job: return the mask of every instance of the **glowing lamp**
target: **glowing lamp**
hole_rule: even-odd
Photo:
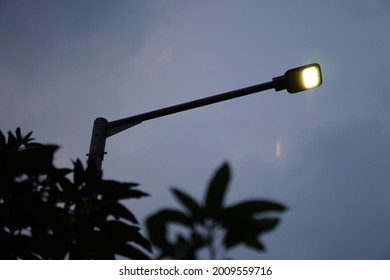
[[[283,76],[280,76],[273,79],[275,90],[278,91],[286,89],[290,93],[295,93],[318,87],[322,84],[322,78],[320,65],[316,63],[307,65],[288,70]]]

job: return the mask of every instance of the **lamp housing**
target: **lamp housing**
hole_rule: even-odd
[[[274,86],[275,90],[278,91],[286,89],[290,93],[295,93],[318,87],[322,84],[322,79],[321,68],[319,64],[315,63],[299,67],[288,70],[284,75],[279,77],[273,78]]]

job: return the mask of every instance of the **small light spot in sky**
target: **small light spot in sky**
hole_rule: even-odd
[[[279,138],[276,143],[275,150],[275,155],[276,157],[280,157],[282,154],[282,143],[280,138]]]

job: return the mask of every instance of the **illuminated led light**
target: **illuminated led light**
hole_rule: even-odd
[[[320,73],[318,67],[314,66],[310,66],[312,67],[307,68],[302,71],[303,85],[304,83],[305,88],[309,89],[317,87],[320,83],[321,79],[320,77]]]

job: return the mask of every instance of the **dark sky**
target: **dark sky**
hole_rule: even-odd
[[[259,254],[241,247],[233,252],[231,257],[246,259],[382,259],[390,257],[390,79],[390,2],[385,0],[329,1],[231,1],[227,0],[205,1],[160,0],[156,1],[44,1],[0,0],[0,129],[4,132],[21,127],[25,133],[32,131],[39,142],[61,144],[56,160],[58,166],[71,166],[71,159],[83,158],[88,151],[93,120],[100,116],[112,120],[271,80],[291,68],[314,62],[321,64],[324,82],[320,88],[294,95],[283,92],[270,91],[147,122],[108,139],[103,167],[105,178],[138,182],[151,197],[126,204],[142,219],[163,207],[177,206],[169,191],[170,187],[177,186],[200,199],[212,174],[225,160],[231,164],[233,177],[227,203],[253,198],[271,199],[286,204],[289,209],[278,228],[264,237],[268,252]]]

